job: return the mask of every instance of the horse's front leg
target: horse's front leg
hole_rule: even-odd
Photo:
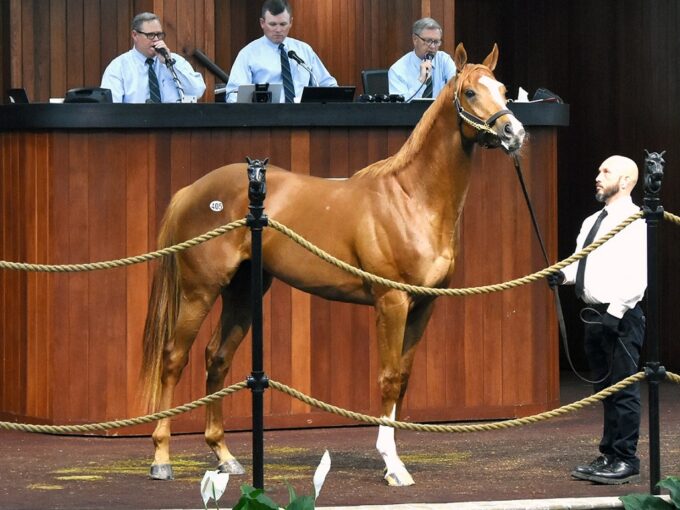
[[[382,409],[381,418],[398,419],[397,410],[402,390],[403,375],[401,368],[401,361],[407,317],[409,312],[410,298],[406,293],[394,290],[387,290],[376,298],[376,321],[381,367],[379,381],[381,393]],[[385,463],[385,479],[390,486],[407,486],[415,483],[397,453],[395,438],[395,430],[390,427],[380,425],[376,446]]]

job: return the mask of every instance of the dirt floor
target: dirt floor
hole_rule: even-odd
[[[456,434],[398,432],[398,443],[401,455],[416,482],[413,487],[389,488],[382,481],[382,462],[374,447],[376,436],[376,427],[356,427],[267,432],[265,438],[265,486],[270,496],[284,507],[287,502],[287,481],[301,494],[313,494],[312,475],[325,449],[330,451],[332,467],[317,503],[322,506],[371,504],[428,503],[622,495],[632,492],[649,492],[647,406],[646,399],[640,446],[642,481],[635,485],[601,486],[571,479],[569,473],[573,466],[596,457],[601,424],[601,410],[598,404],[550,421],[502,431]],[[146,478],[153,448],[149,438],[65,437],[4,431],[0,432],[0,508],[5,509],[198,509],[203,508],[199,487],[204,471],[216,467],[201,435],[174,436],[172,444],[176,480],[169,482],[152,481]],[[661,385],[661,476],[680,475],[680,387],[668,382]],[[249,433],[232,433],[227,438],[231,449],[248,471],[246,475],[232,478],[220,504],[221,509],[235,504],[241,483],[252,483],[251,460],[251,438]],[[588,386],[567,376],[562,384],[562,403],[573,402],[592,393]]]

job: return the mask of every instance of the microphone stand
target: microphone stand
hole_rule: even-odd
[[[165,63],[171,74],[179,94],[179,102],[184,103],[185,98],[185,94],[182,86],[176,72],[174,68],[175,60],[171,57],[170,57],[168,52],[168,56],[169,57],[165,58]]]
[[[309,67],[306,63],[299,61],[296,60],[297,63],[307,71],[310,75],[312,81],[312,85],[318,87],[318,81],[312,71],[311,67]]]

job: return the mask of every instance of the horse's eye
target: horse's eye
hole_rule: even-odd
[[[464,93],[467,98],[469,99],[473,98],[476,94],[474,90],[470,89],[466,89]]]

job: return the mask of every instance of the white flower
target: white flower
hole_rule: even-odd
[[[330,456],[328,450],[326,450],[316,470],[313,478],[313,482],[315,490],[315,500],[318,496],[331,466],[331,461]]]
[[[223,494],[229,481],[229,473],[221,473],[215,470],[216,471],[206,471],[206,472],[201,482],[201,495],[206,509],[208,501],[212,498],[217,502]]]

